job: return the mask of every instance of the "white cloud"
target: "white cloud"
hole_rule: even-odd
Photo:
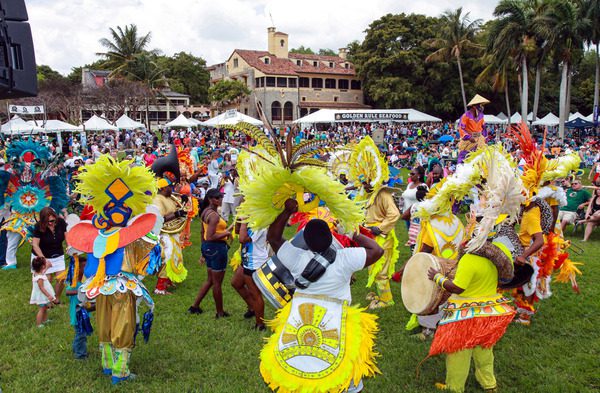
[[[63,73],[68,74],[71,68],[95,61],[97,52],[103,52],[98,40],[109,35],[109,27],[123,26],[127,24],[136,24],[140,33],[152,32],[151,47],[161,49],[167,56],[180,51],[186,51],[202,57],[210,64],[224,61],[234,48],[255,49],[266,49],[266,28],[271,25],[271,15],[277,28],[289,34],[291,47],[308,46],[314,49],[324,48],[337,49],[354,40],[362,40],[365,30],[372,21],[388,13],[412,12],[435,16],[446,10],[461,6],[475,18],[490,19],[496,0],[471,1],[445,0],[425,2],[416,1],[374,0],[367,2],[355,0],[305,0],[301,2],[288,0],[146,0],[27,0],[30,23],[32,27],[37,64],[46,64]]]

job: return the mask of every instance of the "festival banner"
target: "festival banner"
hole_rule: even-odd
[[[335,113],[335,121],[408,121],[408,113],[390,112],[375,113],[369,112],[350,112],[346,113],[342,112],[343,113]]]
[[[8,106],[10,115],[11,114],[21,114],[30,115],[43,114],[45,113],[45,109],[43,105],[30,106],[26,106],[9,104]]]

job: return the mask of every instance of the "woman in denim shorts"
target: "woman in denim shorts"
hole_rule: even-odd
[[[222,205],[223,194],[216,189],[209,189],[206,194],[201,207],[201,217],[203,225],[203,231],[201,251],[206,262],[208,275],[207,280],[201,287],[193,304],[187,311],[193,314],[199,314],[203,312],[199,305],[210,289],[212,288],[213,295],[216,307],[216,318],[226,317],[230,316],[223,308],[222,285],[227,266],[228,251],[229,247],[227,241],[231,238],[231,233],[227,228],[227,224],[218,213],[218,208]]]

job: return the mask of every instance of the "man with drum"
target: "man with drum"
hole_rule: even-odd
[[[352,237],[358,247],[339,249],[332,248],[332,235],[327,222],[315,218],[306,224],[302,237],[308,249],[300,248],[283,238],[283,233],[290,216],[298,210],[298,203],[290,198],[285,203],[284,210],[268,228],[267,239],[280,262],[288,269],[295,280],[296,291],[292,300],[277,315],[271,326],[275,330],[261,352],[260,371],[265,381],[272,390],[295,391],[300,387],[315,392],[362,391],[362,377],[372,376],[379,371],[375,364],[373,347],[377,327],[376,316],[362,312],[358,307],[349,305],[351,301],[350,282],[353,273],[375,263],[383,254],[383,249],[373,240],[356,232]]]

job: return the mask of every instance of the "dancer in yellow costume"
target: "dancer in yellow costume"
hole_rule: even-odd
[[[486,180],[483,190],[485,205],[481,207],[484,213],[482,220],[474,228],[474,237],[466,244],[464,256],[460,257],[454,279],[449,278],[432,268],[428,271],[429,278],[441,288],[451,294],[442,319],[437,329],[430,349],[429,356],[446,353],[446,382],[436,384],[437,388],[454,392],[464,392],[473,357],[475,367],[475,375],[478,382],[486,392],[496,392],[493,347],[503,335],[514,316],[515,310],[509,305],[510,300],[499,294],[497,288],[501,280],[512,278],[515,247],[510,239],[505,236],[499,236],[489,243],[488,238],[499,218],[505,216],[507,223],[514,222],[518,216],[520,205],[525,199],[522,193],[523,185],[514,172],[510,161],[498,150],[485,149],[483,160],[477,165]]]
[[[301,249],[295,245],[296,240],[286,242],[282,236],[287,222],[299,207],[294,200],[287,200],[283,211],[269,228],[267,238],[278,258],[296,280],[297,289],[291,302],[278,312],[275,319],[267,324],[275,330],[261,352],[260,371],[265,381],[273,391],[280,393],[315,393],[360,392],[363,387],[362,379],[380,372],[375,364],[374,340],[377,329],[376,316],[363,312],[358,306],[350,306],[351,299],[350,282],[353,273],[372,264],[382,256],[383,250],[371,239],[358,233],[353,235],[353,240],[358,246],[336,250],[331,248],[332,240],[331,230],[325,221],[318,219],[310,220],[304,228],[303,239],[309,250]]]
[[[152,174],[146,167],[130,167],[131,161],[117,162],[108,155],[103,155],[92,165],[86,165],[78,176],[79,184],[77,190],[94,210],[92,221],[82,221],[74,225],[66,234],[67,244],[75,250],[88,254],[84,274],[88,278],[79,288],[80,302],[96,301],[98,339],[101,353],[103,373],[110,376],[114,385],[130,378],[129,363],[135,341],[136,326],[140,327],[147,341],[152,323],[154,303],[141,280],[144,275],[154,273],[157,268],[156,241],[151,239],[160,229],[162,222],[160,215],[150,203],[156,191],[156,183]],[[142,323],[138,325],[137,307],[143,300],[150,308]]]
[[[386,162],[372,139],[367,136],[355,147],[350,158],[350,176],[355,185],[361,185],[355,200],[365,203],[366,210],[365,225],[373,234],[377,243],[385,250],[382,258],[369,268],[369,276],[367,286],[371,287],[375,281],[377,288],[377,294],[369,293],[366,299],[371,301],[369,309],[383,308],[394,304],[389,280],[395,269],[395,264],[399,257],[398,246],[399,242],[395,233],[395,225],[401,215],[393,197],[392,190],[383,184],[389,179],[389,170]]]

